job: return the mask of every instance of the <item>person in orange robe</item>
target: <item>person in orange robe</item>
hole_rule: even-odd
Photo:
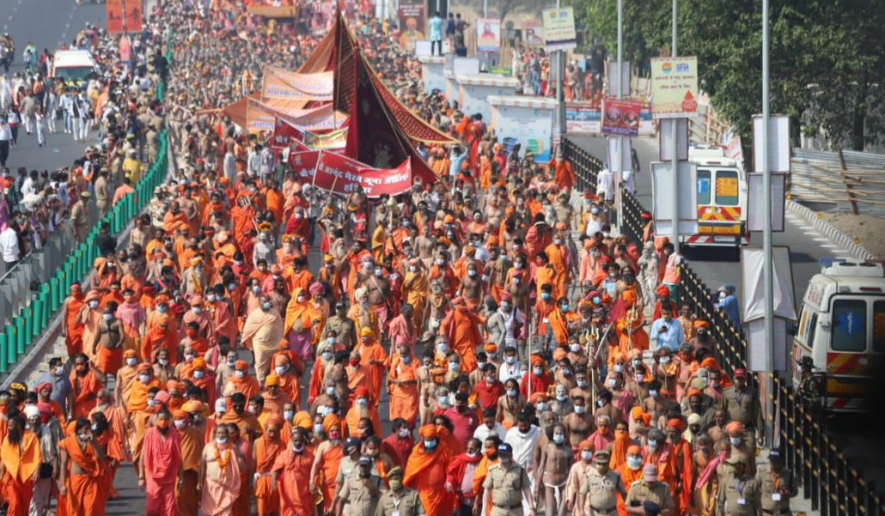
[[[346,415],[347,430],[349,436],[359,437],[359,423],[361,419],[366,418],[372,421],[375,435],[381,435],[382,429],[377,408],[371,402],[369,390],[364,387],[359,387],[353,393],[355,402],[351,406]]]
[[[126,415],[123,408],[112,403],[111,397],[107,388],[101,388],[97,394],[97,406],[89,413],[89,418],[94,420],[94,414],[101,414],[108,426],[107,430],[100,435],[100,440],[108,456],[113,462],[106,470],[105,476],[106,480],[105,490],[110,498],[117,498],[117,492],[114,486],[114,478],[119,465],[129,459],[126,423]]]
[[[59,473],[59,506],[63,508],[63,516],[92,516],[105,514],[106,500],[100,499],[100,486],[104,465],[107,459],[103,450],[93,439],[90,420],[81,417],[73,423],[74,429],[59,445],[61,467]]]
[[[83,337],[85,325],[80,321],[80,315],[86,302],[79,283],[73,283],[71,286],[71,295],[65,300],[62,310],[62,335],[65,339],[66,348],[69,356],[74,356],[83,351]]]
[[[179,483],[176,487],[176,504],[180,516],[197,516],[198,510],[198,496],[197,492],[201,453],[204,446],[204,437],[203,432],[192,424],[192,416],[184,410],[175,410],[173,414],[174,424],[179,433],[182,464]],[[201,410],[200,408],[185,404],[186,408]],[[200,402],[187,402],[197,404],[201,406]]]
[[[283,420],[281,416],[273,415],[266,422],[263,435],[255,441],[254,449],[255,459],[255,481],[254,494],[256,498],[257,514],[261,516],[279,513],[280,502],[278,490],[272,484],[272,470],[277,458],[286,446],[279,436],[283,425]]]
[[[625,486],[631,485],[635,482],[643,480],[642,449],[637,445],[630,445],[626,451],[626,460],[617,471],[620,474]],[[625,499],[618,493],[617,497],[618,499],[617,504],[618,516],[631,516],[626,510]]]
[[[282,191],[278,187],[276,181],[270,180],[267,184],[267,188],[265,194],[265,200],[267,208],[273,215],[277,226],[279,226],[283,219],[283,213],[285,205],[285,198]]]
[[[554,179],[561,190],[568,191],[576,184],[577,179],[572,166],[569,160],[561,156],[560,158],[547,165],[552,167],[554,171]]]
[[[552,236],[549,226],[546,224],[543,213],[538,213],[534,218],[534,224],[528,229],[524,238],[529,260],[534,260],[537,255],[549,246],[552,242]]]
[[[696,481],[695,468],[692,461],[692,453],[691,444],[682,437],[686,424],[681,418],[670,418],[667,423],[666,433],[671,444],[669,459],[671,464],[669,469],[673,472],[674,478],[670,484],[670,488],[675,504],[674,514],[685,515],[692,513],[693,491]]]
[[[237,360],[235,364],[235,369],[234,374],[228,377],[228,384],[234,388],[238,392],[243,393],[248,400],[261,393],[261,388],[256,379],[249,374],[249,364],[244,360]]]
[[[161,312],[158,310],[151,313],[148,317],[145,330],[145,333],[140,346],[141,358],[145,361],[153,361],[155,351],[162,347],[169,349],[170,353],[170,364],[174,366],[177,362],[179,341],[176,321],[166,313]],[[157,298],[157,306],[164,306],[168,309],[168,297],[162,295]]]
[[[388,356],[381,344],[376,338],[374,330],[368,327],[360,329],[360,342],[354,347],[354,352],[359,353],[361,364],[369,368],[369,388],[371,393],[374,393],[374,406],[378,405],[384,377],[384,371],[387,364]],[[380,427],[375,429],[380,432]]]
[[[230,435],[228,425],[220,424],[215,429],[214,440],[207,444],[202,451],[200,473],[200,490],[201,494],[200,511],[204,516],[229,516],[233,514],[234,505],[240,493],[242,480],[241,471],[248,469],[245,458],[239,448],[233,444]]]
[[[279,389],[286,397],[293,402],[297,411],[300,407],[300,381],[301,375],[300,371],[296,366],[301,364],[296,363],[297,359],[285,354],[276,354],[273,359],[274,370],[279,378]],[[267,382],[270,375],[264,380],[267,387]]]
[[[180,437],[178,430],[173,427],[172,423],[173,415],[163,408],[156,416],[155,426],[149,429],[145,437],[142,458],[138,463],[139,481],[139,486],[145,489],[146,497],[146,511],[147,515],[168,516],[177,516],[175,490],[182,464]]]
[[[570,335],[569,324],[579,320],[580,316],[570,309],[569,303],[567,298],[564,297],[559,300],[557,307],[551,312],[547,316],[548,321],[555,341],[561,346],[566,346]]]
[[[616,471],[620,469],[626,462],[628,448],[632,446],[633,442],[629,434],[627,423],[621,421],[616,423],[615,436],[615,440],[611,445],[610,468]]]
[[[461,357],[461,373],[468,374],[475,370],[477,366],[476,353],[476,348],[484,343],[478,327],[479,323],[476,314],[469,310],[464,299],[459,297],[454,300],[452,310],[445,316],[440,329],[446,334],[450,348]]]
[[[311,492],[321,492],[323,499],[323,507],[326,514],[332,510],[335,494],[338,487],[337,476],[341,461],[344,457],[344,447],[341,440],[342,432],[342,422],[336,414],[327,414],[323,420],[323,432],[328,439],[320,443],[315,452],[315,457],[311,472]]]
[[[150,391],[161,387],[160,381],[154,377],[152,367],[147,363],[140,363],[137,368],[137,379],[133,381],[129,391],[129,399],[126,409],[129,416],[129,422],[132,429],[129,433],[129,449],[134,463],[140,459],[144,437],[151,419],[156,412],[150,404]]]
[[[311,484],[311,472],[315,454],[308,448],[308,434],[302,427],[294,427],[290,435],[290,445],[283,452],[279,454],[272,468],[272,486],[279,490],[280,502],[280,514],[285,515],[313,516],[315,512],[315,498],[310,488]]]
[[[189,223],[187,217],[180,209],[180,204],[176,201],[173,200],[170,204],[170,210],[165,215],[163,221],[163,229],[168,234],[172,234],[177,228],[186,226],[189,230]]]
[[[264,401],[264,408],[263,413],[271,415],[276,415],[282,417],[284,410],[285,403],[293,403],[287,393],[280,388],[280,376],[273,372],[265,378],[265,390],[261,395]]]
[[[105,375],[96,369],[94,365],[88,361],[87,356],[81,353],[74,357],[74,368],[70,375],[70,380],[73,393],[73,399],[72,418],[75,419],[87,417],[91,410],[96,406],[97,394],[99,390],[104,386],[105,380]]]
[[[632,291],[624,291],[622,296],[627,312],[627,316],[617,319],[616,326],[619,336],[618,347],[620,352],[626,356],[632,352],[639,353],[649,349],[650,339],[644,328],[644,321],[641,308],[636,306],[636,294]]]
[[[0,474],[3,498],[8,502],[6,515],[11,516],[27,516],[32,497],[35,474],[41,462],[41,453],[39,439],[33,432],[25,430],[25,419],[21,416],[9,417],[6,434],[0,445]]]
[[[418,365],[409,345],[404,343],[398,345],[398,353],[391,357],[388,376],[388,389],[390,393],[389,418],[390,422],[400,417],[407,422],[409,426],[413,426],[418,416],[419,406],[419,391],[417,375],[417,369]]]
[[[453,457],[452,452],[447,445],[438,438],[436,425],[424,425],[418,432],[423,441],[416,445],[407,462],[403,483],[407,487],[417,490],[427,516],[450,516],[453,510],[457,495],[442,488],[445,484],[447,467]]]

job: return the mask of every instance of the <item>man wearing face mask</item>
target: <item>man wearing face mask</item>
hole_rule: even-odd
[[[627,491],[620,474],[609,468],[610,453],[604,450],[595,453],[595,468],[589,471],[582,488],[582,499],[584,503],[584,513],[588,516],[614,516],[617,512],[617,503],[618,497],[627,497]]]
[[[608,390],[600,390],[597,395],[597,399],[596,403],[597,407],[594,413],[597,418],[602,415],[605,415],[609,417],[611,421],[626,421],[624,413],[617,407],[612,404],[613,396],[612,392]]]
[[[252,311],[246,319],[241,336],[241,341],[245,347],[253,351],[255,359],[255,370],[259,383],[263,383],[264,379],[271,371],[271,361],[280,341],[283,337],[283,321],[278,311],[274,309],[270,299],[263,295],[260,299],[260,309]]]
[[[735,294],[736,288],[732,285],[723,285],[718,288],[718,294],[719,300],[714,306],[718,309],[724,310],[729,320],[734,324],[740,324],[740,317],[739,304]]]
[[[751,447],[755,445],[762,447],[763,441],[763,414],[759,395],[747,385],[747,373],[745,369],[735,369],[734,374],[734,386],[723,390],[721,406],[727,411],[730,420],[740,422],[743,426],[746,433],[745,438],[745,443]],[[755,432],[755,442],[753,438]]]
[[[642,480],[643,476],[643,465],[642,450],[640,446],[636,445],[631,445],[626,450],[625,462],[618,468],[618,473],[620,474],[622,481],[628,490],[634,483]],[[617,508],[619,516],[627,516],[625,501],[626,496],[619,494]]]
[[[657,467],[653,464],[646,464],[643,469],[643,478],[632,483],[629,487],[627,496],[625,500],[625,509],[628,515],[637,516],[647,516],[646,510],[643,504],[650,501],[660,507],[660,514],[668,516],[674,508],[674,502],[667,484],[658,481],[658,474]]]
[[[739,457],[745,464],[750,475],[756,475],[755,448],[752,442],[752,434],[747,432],[743,424],[739,421],[731,421],[725,427],[725,432],[728,437],[730,448],[730,455],[733,457]],[[746,441],[749,434],[750,442]]]
[[[307,448],[308,434],[303,428],[295,427],[292,431],[290,437],[290,445],[278,455],[272,469],[272,476],[271,489],[279,489],[280,497],[280,514],[313,514],[315,507],[315,498],[310,489],[311,481],[310,473],[314,460],[314,454]]]
[[[575,448],[590,435],[593,429],[594,423],[592,414],[587,410],[586,399],[582,394],[572,392],[571,399],[573,406],[573,412],[566,414],[562,421],[568,430],[570,444]]]
[[[458,442],[465,443],[472,437],[477,427],[479,422],[475,411],[470,410],[468,406],[468,394],[464,392],[459,392],[455,394],[455,406],[449,408],[442,413],[449,418],[454,428],[453,435]]]
[[[525,513],[529,516],[534,516],[535,501],[533,497],[530,479],[524,468],[515,462],[513,455],[513,449],[510,444],[505,443],[498,446],[498,454],[499,464],[490,470],[483,483],[483,507],[492,506],[488,516],[521,516]]]
[[[72,387],[73,396],[71,413],[73,418],[87,417],[89,413],[96,405],[96,395],[99,389],[103,387],[106,381],[106,376],[101,372],[97,370],[84,354],[80,354],[73,357],[74,367],[70,375],[70,380]]]
[[[373,516],[420,516],[426,512],[423,507],[417,492],[410,489],[405,488],[403,484],[404,472],[401,467],[393,467],[388,474],[388,478],[390,490],[381,495],[378,501],[376,510]]]
[[[456,502],[456,496],[439,487],[444,486],[446,478],[446,469],[452,458],[452,450],[444,443],[440,441],[435,425],[425,425],[418,431],[422,441],[415,448],[409,458],[403,480],[404,485],[418,491],[423,506],[427,516],[450,516]]]
[[[323,328],[321,339],[326,339],[333,331],[335,336],[335,342],[342,344],[348,349],[352,349],[356,341],[355,326],[354,321],[347,316],[347,305],[343,300],[339,300],[335,306],[335,313],[326,322]]]
[[[248,399],[260,393],[261,389],[256,379],[249,374],[249,364],[244,360],[236,360],[234,374],[228,378],[228,388],[232,388],[237,392],[242,393]]]
[[[83,294],[80,283],[73,283],[70,288],[70,295],[64,302],[62,309],[62,335],[65,339],[66,348],[69,356],[73,356],[78,353],[83,351],[83,340],[84,326],[80,316],[86,303],[86,296]]]
[[[178,430],[172,426],[172,415],[165,408],[156,415],[155,426],[149,429],[145,437],[142,458],[138,463],[139,485],[146,493],[146,513],[161,516],[174,516],[178,515],[175,497],[175,487],[181,475],[182,461],[180,436]]]
[[[38,384],[46,383],[51,385],[50,400],[54,403],[62,417],[66,419],[73,405],[72,398],[72,386],[69,375],[65,371],[64,363],[62,359],[58,357],[54,357],[49,359],[48,368],[48,372],[40,375],[37,379]]]
[[[566,510],[570,512],[575,516],[586,516],[584,505],[585,496],[583,490],[587,477],[596,468],[593,464],[593,444],[588,440],[580,442],[575,448],[579,451],[579,456],[580,460],[576,461],[571,467],[566,485],[565,500],[566,498]]]
[[[554,423],[548,430],[549,442],[541,448],[541,454],[535,474],[535,498],[539,497],[541,486],[544,487],[546,508],[545,513],[552,516],[564,514],[565,506],[564,488],[567,480],[568,473],[574,461],[574,455],[571,448],[566,441],[566,427],[559,423]]]
[[[63,440],[59,447],[60,464],[58,482],[59,495],[65,499],[65,514],[72,516],[86,516],[103,513],[105,501],[98,496],[102,480],[100,465],[106,461],[106,456],[101,446],[93,440],[90,421],[85,418],[80,418],[75,422],[74,432]]]
[[[256,416],[246,410],[247,398],[243,393],[236,392],[230,396],[231,411],[227,413],[221,418],[220,423],[231,423],[236,425],[240,430],[240,435],[252,442],[263,433],[261,427]]]
[[[684,336],[681,323],[673,319],[673,313],[667,310],[662,313],[662,317],[653,322],[650,332],[650,336],[655,348],[666,347],[672,352],[678,351],[684,341]]]
[[[321,492],[323,496],[323,506],[327,512],[332,510],[334,506],[335,493],[339,485],[337,479],[342,460],[345,456],[345,448],[341,438],[342,432],[342,426],[340,418],[334,414],[329,414],[323,418],[322,429],[327,439],[319,444],[315,451],[315,457],[311,471],[311,492],[317,493]],[[315,478],[323,478],[321,486],[315,483]]]
[[[197,494],[197,490],[200,465],[200,459],[206,438],[204,434],[205,429],[202,425],[196,426],[196,418],[203,411],[202,403],[190,401],[184,404],[181,410],[173,412],[173,423],[180,436],[182,465],[176,500],[180,516],[197,516],[199,498]]]
[[[336,514],[344,514],[344,516],[373,516],[384,485],[379,478],[372,478],[371,471],[373,463],[371,458],[362,455],[358,462],[356,474],[346,478],[340,492]]]
[[[281,417],[275,415],[268,418],[264,427],[264,434],[255,441],[255,467],[254,494],[256,499],[257,513],[260,516],[279,513],[279,495],[276,489],[271,489],[272,477],[272,468],[277,458],[285,448],[286,444],[281,438],[280,433],[283,426],[283,421]]]
[[[363,418],[367,418],[372,421],[372,426],[377,434],[381,429],[380,419],[377,409],[370,399],[370,392],[365,386],[361,386],[354,390],[353,394],[355,402],[348,411],[345,418],[348,429],[350,435],[358,436],[359,421]]]

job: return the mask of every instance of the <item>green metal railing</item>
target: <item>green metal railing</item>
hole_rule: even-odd
[[[159,134],[158,157],[135,187],[135,191],[122,199],[96,223],[85,239],[76,247],[66,260],[45,283],[41,285],[36,295],[29,304],[22,308],[16,316],[0,330],[0,374],[4,374],[14,367],[21,357],[27,354],[29,348],[49,326],[51,320],[61,308],[73,283],[83,280],[91,270],[94,262],[100,255],[96,241],[101,223],[106,221],[110,226],[112,234],[119,234],[149,202],[155,188],[164,182],[168,169],[166,129]],[[161,81],[157,89],[157,99],[164,100],[166,85]],[[167,59],[171,62],[171,42],[167,42]]]

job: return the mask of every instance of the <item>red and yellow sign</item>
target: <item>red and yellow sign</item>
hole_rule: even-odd
[[[699,206],[698,209],[698,217],[699,221],[724,222],[741,222],[741,207],[735,207]]]

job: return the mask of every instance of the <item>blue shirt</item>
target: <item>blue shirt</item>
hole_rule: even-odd
[[[657,347],[666,347],[676,353],[684,342],[684,333],[681,325],[678,320],[672,319],[668,322],[661,317],[653,322],[650,332],[650,339],[657,344]],[[664,327],[667,331],[660,332]]]
[[[467,152],[465,151],[460,154],[454,154],[451,156],[450,167],[449,173],[452,178],[456,177],[461,169],[462,164],[467,158]]]
[[[740,315],[738,303],[736,296],[734,294],[730,294],[720,300],[715,306],[717,309],[721,309],[725,311],[728,318],[735,325],[740,325]]]
[[[429,21],[430,31],[430,37],[431,41],[437,41],[442,40],[442,34],[443,20],[439,17],[434,17]]]
[[[67,414],[68,408],[68,397],[72,390],[72,385],[66,371],[62,376],[55,376],[49,372],[41,374],[36,381],[36,385],[46,382],[52,384],[53,388],[50,397],[51,400],[58,403],[63,413]]]

